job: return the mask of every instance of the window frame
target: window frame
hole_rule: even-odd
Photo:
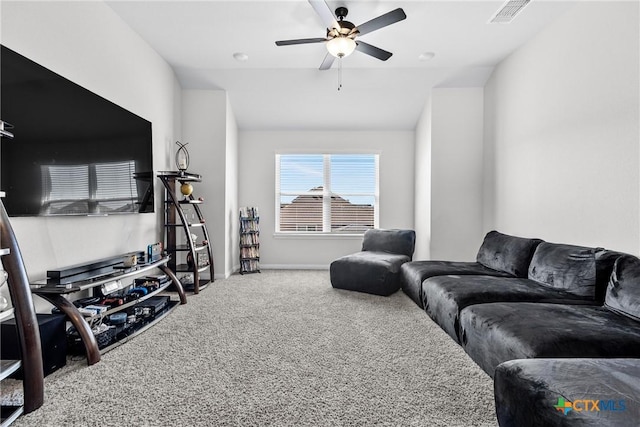
[[[346,152],[338,151],[297,151],[275,152],[275,213],[274,236],[284,238],[292,237],[294,238],[298,237],[331,238],[335,237],[342,238],[361,238],[364,232],[336,232],[331,230],[331,157],[342,155],[369,155],[374,156],[375,167],[374,171],[375,187],[374,194],[365,194],[374,197],[374,223],[373,228],[379,228],[380,198],[380,152],[371,150],[363,151],[350,151]],[[281,163],[280,158],[287,155],[314,155],[323,156],[323,189],[322,193],[323,201],[323,230],[319,231],[280,231],[280,211],[281,197],[283,194],[280,190],[281,173],[280,168]],[[296,193],[294,194],[284,193],[284,195],[302,195],[305,193]],[[346,193],[350,195],[356,195],[356,193]],[[310,192],[306,194],[318,194]]]

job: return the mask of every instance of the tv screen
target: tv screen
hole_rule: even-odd
[[[3,202],[9,216],[98,215],[154,212],[151,122],[140,117],[26,58],[6,47],[1,45],[0,68],[0,119],[12,125],[13,139],[3,138],[0,144],[0,187],[6,194]]]

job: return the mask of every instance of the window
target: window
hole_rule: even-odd
[[[314,232],[346,234],[362,233],[367,229],[378,227],[378,154],[276,154],[276,232]]]

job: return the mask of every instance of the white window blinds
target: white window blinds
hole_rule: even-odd
[[[378,220],[378,154],[278,154],[276,158],[276,231],[283,232],[362,233],[367,229],[376,227]]]
[[[137,211],[138,190],[135,178],[136,166],[134,161],[117,162],[77,165],[41,165],[42,196],[41,203],[41,210],[50,214],[71,214],[83,212],[99,213],[120,212],[133,212]]]

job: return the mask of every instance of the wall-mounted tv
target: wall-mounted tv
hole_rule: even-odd
[[[3,138],[0,144],[0,188],[7,194],[3,200],[9,216],[98,215],[154,212],[153,186],[152,135],[150,122],[80,86],[4,46],[0,46],[0,119],[12,125],[13,139]]]

